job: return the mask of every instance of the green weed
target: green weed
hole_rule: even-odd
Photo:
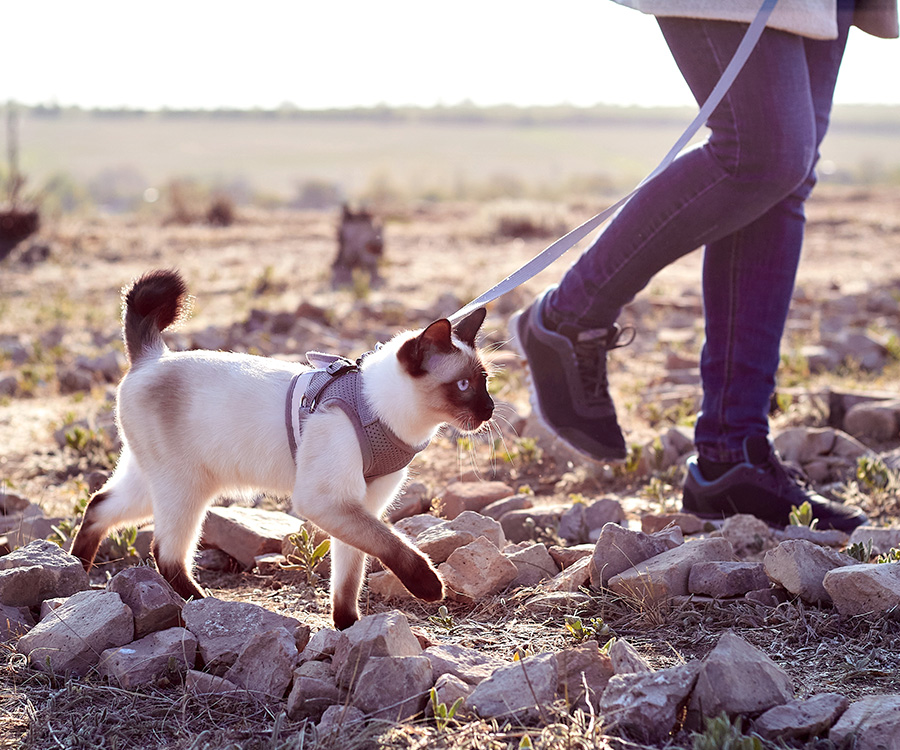
[[[799,507],[793,505],[789,517],[789,523],[793,526],[803,526],[811,529],[815,529],[819,520],[814,518],[812,507],[808,501],[804,501]]]
[[[456,627],[453,617],[446,606],[447,605],[440,605],[436,614],[428,616],[428,620],[434,625],[443,629],[449,633]]]
[[[704,719],[705,731],[701,733],[692,733],[693,750],[763,750],[762,740],[758,736],[742,734],[742,720],[740,716],[736,717],[732,723],[727,714],[723,712],[717,717]]]
[[[306,527],[302,528],[299,532],[289,535],[288,539],[295,549],[286,556],[286,562],[281,565],[282,569],[304,571],[308,585],[320,578],[314,569],[330,550],[330,539],[325,539],[316,546]]]
[[[463,701],[463,698],[459,698],[448,708],[446,704],[439,701],[436,690],[433,686],[429,692],[430,700],[434,716],[436,728],[440,732],[444,732],[453,720]]]
[[[604,639],[608,642],[613,633],[608,625],[599,617],[592,618],[586,621],[578,616],[570,615],[566,615],[564,619],[564,624],[567,632],[576,642],[580,643],[586,640],[595,640],[600,641]]]

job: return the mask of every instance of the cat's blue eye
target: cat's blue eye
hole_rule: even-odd
[[[457,386],[460,391],[464,391],[468,390],[470,383],[469,379],[462,379],[457,382]]]

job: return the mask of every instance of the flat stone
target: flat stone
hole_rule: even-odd
[[[822,546],[842,548],[849,542],[849,535],[842,531],[835,529],[814,529],[804,526],[791,525],[780,531],[781,540],[795,540],[799,539],[809,541]]]
[[[656,601],[688,593],[688,582],[691,568],[696,564],[702,562],[732,560],[733,552],[730,542],[721,538],[709,538],[693,540],[661,553],[609,579],[608,586],[613,592],[636,598],[641,601]]]
[[[122,601],[117,593],[105,591],[81,591],[72,595],[66,602],[19,639],[17,646],[18,651],[28,656],[29,662],[36,669],[57,674],[71,673],[80,676],[87,674],[99,662],[101,653],[107,649],[125,645],[133,640],[134,622],[132,612]]]
[[[848,708],[849,700],[843,695],[836,693],[821,693],[804,700],[792,700],[785,704],[771,708],[754,721],[753,730],[766,740],[780,740],[805,739],[822,736]]]
[[[832,600],[824,585],[824,576],[831,570],[856,563],[853,559],[835,551],[804,540],[790,540],[781,543],[775,548],[767,552],[764,559],[765,569],[768,577],[793,594],[799,596],[805,601],[815,603],[828,603]]]
[[[480,482],[455,482],[449,485],[444,489],[436,503],[442,517],[449,520],[455,519],[463,511],[479,511],[488,505],[498,500],[514,495],[514,489],[502,482]]]
[[[247,692],[237,685],[222,677],[195,670],[188,670],[185,676],[185,691],[196,696],[221,695],[244,698],[248,697]]]
[[[529,496],[521,493],[503,499],[497,500],[482,508],[480,512],[484,515],[499,521],[505,513],[515,510],[521,510],[533,507],[533,502]]]
[[[202,541],[204,545],[222,550],[241,563],[247,570],[253,566],[255,557],[268,553],[280,553],[282,549],[282,541],[286,535],[297,532],[301,524],[300,519],[282,512],[236,506],[210,508],[204,520],[202,532]]]
[[[571,544],[579,544],[594,541],[599,537],[600,530],[608,523],[622,524],[625,519],[625,513],[620,503],[615,498],[601,498],[589,503],[585,502],[574,503],[561,515],[558,526],[558,536]]]
[[[641,515],[641,531],[648,534],[652,534],[671,526],[678,526],[684,535],[697,534],[704,530],[705,522],[693,514],[681,512],[671,512],[673,513],[650,514]]]
[[[499,668],[488,678],[478,684],[465,703],[467,709],[484,719],[507,719],[526,725],[539,719],[545,706],[549,706],[556,695],[558,684],[558,666],[556,653],[541,653]]]
[[[473,538],[481,536],[486,538],[500,550],[506,545],[506,539],[500,523],[494,519],[473,511],[467,510],[462,512],[447,525],[452,529],[472,534]]]
[[[184,601],[164,578],[154,569],[147,566],[136,566],[122,571],[114,576],[107,585],[107,590],[117,592],[124,603],[132,610],[135,620],[135,638],[139,639],[155,631],[174,627],[180,624],[181,611]]]
[[[333,657],[342,638],[342,632],[329,628],[321,628],[312,635],[305,646],[300,652],[298,660],[299,663],[314,660],[319,661],[328,659],[329,660]]]
[[[415,540],[419,534],[432,527],[445,525],[447,520],[428,514],[419,514],[399,520],[393,524],[395,530],[401,533],[411,540]]]
[[[293,618],[280,615],[249,602],[227,602],[211,597],[187,602],[181,611],[185,626],[197,637],[199,653],[208,672],[222,676],[237,659],[244,647],[254,634],[269,631],[279,627],[284,628],[293,638],[298,629],[306,628]]]
[[[556,563],[559,570],[563,570],[568,567],[581,558],[592,556],[595,548],[595,543],[587,543],[568,547],[564,547],[556,545],[552,545],[548,547],[548,551],[551,557]]]
[[[555,535],[562,515],[569,507],[564,505],[552,506],[542,506],[513,510],[506,513],[499,519],[505,535],[506,539],[513,543],[525,541],[543,541],[550,535]]]
[[[587,556],[578,560],[551,579],[542,584],[542,588],[546,591],[566,591],[573,592],[589,586],[592,566],[592,559]]]
[[[846,616],[883,613],[900,607],[900,563],[879,563],[877,564],[859,564],[836,568],[827,572],[823,580],[823,586],[840,614]]]
[[[419,534],[415,540],[415,546],[425,554],[436,565],[442,563],[457,549],[470,543],[477,537],[469,531],[451,528],[449,523],[445,522],[439,525],[430,527]]]
[[[37,607],[45,598],[66,597],[89,588],[89,580],[80,560],[61,549],[58,545],[43,539],[34,541],[0,558],[0,603],[15,607]]]
[[[719,531],[720,535],[731,543],[736,556],[742,559],[756,556],[769,549],[773,548],[778,543],[771,529],[764,521],[748,514],[737,514],[726,519]]]
[[[829,732],[828,739],[837,747],[845,747],[847,743],[852,741],[855,750],[900,750],[900,694],[890,694],[865,697],[852,703]]]
[[[658,743],[666,740],[675,727],[679,713],[696,681],[700,667],[699,662],[695,662],[650,673],[618,674],[611,677],[600,699],[598,710],[604,718],[604,726],[617,729],[640,741]]]
[[[591,586],[595,589],[605,588],[611,578],[660,553],[675,548],[684,542],[679,529],[670,530],[651,535],[642,532],[630,530],[613,523],[604,526],[595,546],[590,574]]]
[[[715,598],[725,598],[743,596],[751,591],[765,588],[770,584],[763,563],[724,561],[710,561],[695,563],[689,572],[688,589],[690,593],[711,596]]]
[[[125,645],[105,650],[100,656],[99,667],[99,674],[115,681],[121,688],[130,689],[142,686],[152,686],[162,679],[175,677],[194,667],[198,640],[189,631],[180,627],[173,627],[165,630],[157,631]]]

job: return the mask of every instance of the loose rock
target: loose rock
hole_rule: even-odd
[[[115,680],[123,689],[130,689],[146,685],[152,685],[162,678],[172,677],[193,668],[196,656],[197,640],[190,632],[183,628],[175,627],[153,633],[122,646],[105,650],[100,656],[99,671],[100,675]]]
[[[549,706],[556,694],[558,683],[557,656],[552,653],[541,653],[497,669],[490,677],[479,684],[465,702],[466,707],[482,718],[510,719],[526,725],[539,719],[544,706]]]
[[[58,674],[72,673],[80,676],[84,675],[99,662],[101,653],[107,649],[124,645],[133,641],[134,623],[132,612],[122,601],[117,593],[105,591],[83,591],[72,595],[67,602],[38,624],[18,641],[17,648],[19,652],[27,655],[31,665],[37,669]]]
[[[177,626],[180,621],[181,610],[184,601],[157,571],[147,566],[136,566],[122,571],[114,576],[107,585],[107,590],[118,593],[124,603],[132,610],[135,620],[135,638],[139,639],[153,632]]]
[[[16,607],[30,607],[39,605],[43,600],[56,597],[66,597],[89,588],[89,581],[80,560],[69,554],[53,543],[45,540],[37,540],[0,558],[0,603]]]
[[[590,574],[591,586],[595,589],[605,588],[611,578],[654,556],[683,544],[680,529],[669,530],[652,535],[630,530],[616,524],[607,524],[602,530],[594,549]]]
[[[438,568],[443,578],[450,597],[459,600],[473,600],[503,591],[518,575],[518,569],[492,544],[485,537],[480,537],[471,543],[454,551]]]
[[[222,676],[235,661],[249,640],[257,633],[265,632],[281,627],[293,638],[298,628],[304,628],[296,619],[280,615],[253,604],[244,602],[228,602],[210,597],[199,600],[186,602],[181,613],[186,626],[198,639],[198,649],[206,668],[210,673]]]
[[[732,547],[727,540],[719,538],[709,538],[689,542],[657,555],[610,579],[607,586],[613,591],[645,601],[656,601],[688,593],[688,582],[691,569],[695,564],[702,562],[731,560],[733,556]]]
[[[699,661],[650,673],[616,674],[610,680],[599,702],[599,710],[608,726],[619,730],[638,740],[646,742],[660,742],[665,740],[675,727],[679,711],[684,704],[697,678],[700,667]]]
[[[872,613],[882,613],[900,607],[900,563],[880,563],[878,564],[860,564],[836,568],[827,572],[823,580],[823,586],[840,614],[846,616],[854,616]]]
[[[787,673],[762,652],[731,631],[722,636],[716,646],[704,660],[689,706],[689,719],[694,727],[699,726],[699,716],[715,716],[724,711],[730,716],[741,714],[754,714],[785,703],[793,698],[792,683]]]
[[[829,729],[846,710],[849,705],[848,698],[837,693],[822,693],[805,700],[793,700],[781,706],[773,707],[761,715],[753,724],[754,731],[765,739],[772,740],[806,739],[819,736]]]
[[[765,570],[768,577],[793,594],[799,596],[805,601],[816,603],[830,602],[831,598],[824,586],[824,578],[827,572],[836,568],[853,564],[854,560],[845,555],[804,540],[784,541],[774,549],[767,552],[764,559]]]

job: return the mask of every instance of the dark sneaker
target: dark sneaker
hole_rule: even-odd
[[[750,514],[773,526],[784,527],[788,525],[791,509],[809,501],[819,529],[837,529],[848,533],[869,520],[859,509],[830,500],[818,494],[806,484],[802,472],[781,462],[777,453],[766,436],[752,436],[744,440],[745,461],[736,465],[717,479],[711,481],[704,478],[695,455],[688,459],[683,495],[683,509],[698,516],[710,518],[722,518],[738,514]]]
[[[510,322],[510,330],[520,354],[527,360],[530,371],[532,407],[547,427],[576,450],[595,460],[624,459],[627,452],[624,438],[617,421],[614,404],[609,394],[606,365],[606,351],[631,342],[619,343],[623,330],[617,325],[609,328],[574,331],[567,335],[548,329],[542,321],[542,308],[548,289],[528,307],[514,315]]]

